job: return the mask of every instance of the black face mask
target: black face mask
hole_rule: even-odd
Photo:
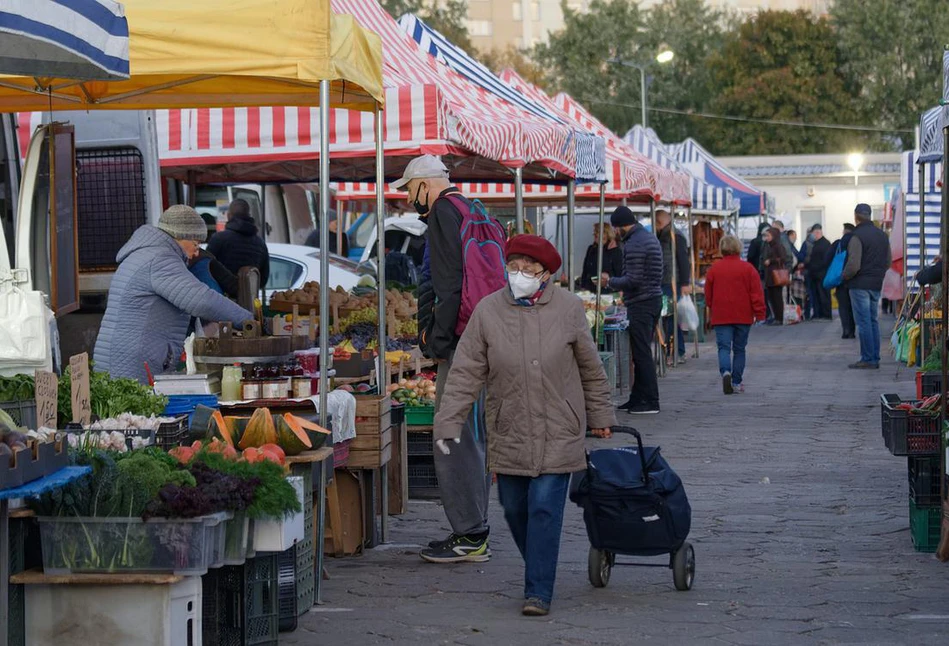
[[[430,207],[429,200],[429,196],[428,191],[426,197],[426,203],[423,205],[419,200],[419,196],[421,189],[421,185],[420,185],[415,198],[413,202],[413,206],[418,214],[423,216],[429,213]]]

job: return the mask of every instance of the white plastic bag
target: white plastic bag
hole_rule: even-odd
[[[11,268],[7,254],[5,237],[0,227],[0,375],[8,376],[20,373],[32,374],[35,369],[52,370],[51,327],[49,321],[51,313],[42,292],[32,290],[27,270]]]
[[[677,310],[679,326],[682,330],[689,331],[696,331],[699,326],[699,316],[695,305],[690,296],[682,296],[677,303]]]
[[[784,325],[792,325],[800,323],[802,319],[802,315],[801,306],[794,304],[785,304],[784,311]]]

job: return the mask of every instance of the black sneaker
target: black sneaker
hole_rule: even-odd
[[[452,533],[445,539],[437,540],[432,541],[428,543],[428,547],[433,549],[440,548],[449,543],[456,538],[456,534]]]
[[[851,369],[863,370],[870,369],[879,369],[879,363],[872,363],[860,361],[849,365],[848,368]]]
[[[423,560],[434,563],[481,562],[485,562],[490,559],[491,553],[488,543],[488,533],[477,536],[462,536],[452,535],[446,542],[436,547],[431,547],[421,550],[420,556]]]
[[[637,415],[649,415],[658,414],[660,410],[658,405],[646,404],[638,404],[624,410],[630,414]]]
[[[548,616],[551,604],[535,597],[533,597],[526,600],[522,608],[522,613],[524,616],[537,617]]]
[[[732,376],[730,372],[725,372],[722,376],[723,391],[725,395],[730,395],[734,393],[734,390],[732,380]]]

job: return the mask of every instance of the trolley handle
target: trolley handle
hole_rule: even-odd
[[[643,443],[641,434],[634,428],[622,426],[613,426],[610,431],[614,434],[619,433],[633,435],[637,442],[639,455],[641,463],[643,478],[644,482],[648,484],[648,474]]]

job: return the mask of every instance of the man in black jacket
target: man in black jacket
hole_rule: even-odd
[[[628,312],[631,352],[634,365],[634,377],[629,399],[620,409],[633,414],[656,414],[660,412],[658,381],[652,353],[652,345],[662,308],[662,288],[663,260],[662,251],[658,238],[638,223],[634,214],[626,207],[620,206],[611,214],[611,225],[616,228],[623,243],[624,259],[623,276],[610,278],[605,273],[601,278],[613,290],[622,291]]]
[[[691,264],[688,243],[685,237],[680,232],[675,231],[675,277],[676,289],[673,291],[673,261],[672,238],[671,232],[675,229],[670,212],[665,210],[656,210],[656,220],[659,240],[663,256],[662,292],[664,296],[672,300],[672,306],[676,307],[677,299],[685,295],[691,294]],[[672,336],[674,329],[677,336],[679,363],[685,362],[685,349],[684,334],[681,328],[675,327],[675,317],[671,315],[664,317],[664,337],[671,351],[673,345]]]
[[[241,199],[236,199],[229,205],[227,213],[228,221],[224,230],[213,234],[206,248],[231,272],[237,275],[242,267],[250,266],[257,268],[260,274],[260,285],[266,285],[269,277],[269,254],[266,244],[258,233],[258,228],[251,215],[248,201]]]
[[[852,369],[878,369],[880,358],[880,332],[878,320],[879,301],[884,277],[891,264],[891,252],[889,239],[885,233],[873,224],[870,205],[860,203],[855,208],[856,226],[847,247],[847,258],[842,277],[848,284],[856,324],[859,334],[861,357],[859,361],[848,366]]]
[[[828,256],[832,245],[823,235],[821,224],[814,224],[810,231],[811,241],[807,246],[804,263],[806,280],[808,284],[808,290],[814,300],[813,309],[813,319],[833,320],[831,297],[829,290],[822,285],[826,275],[829,263]]]
[[[447,196],[457,197],[468,202],[450,182],[447,169],[437,156],[425,155],[412,160],[407,166],[401,179],[392,184],[392,188],[408,191],[408,202],[420,216],[427,218],[426,238],[432,279],[420,286],[418,296],[420,345],[424,353],[438,363],[435,407],[437,412],[452,364],[452,359],[460,337],[456,332],[464,280],[464,269],[461,234],[462,214]],[[488,561],[491,555],[488,543],[489,530],[487,516],[491,479],[486,470],[486,442],[483,393],[469,416],[458,444],[445,453],[437,447],[434,451],[434,462],[441,500],[452,531],[448,538],[431,542],[420,554],[424,560],[435,563],[478,562]]]

